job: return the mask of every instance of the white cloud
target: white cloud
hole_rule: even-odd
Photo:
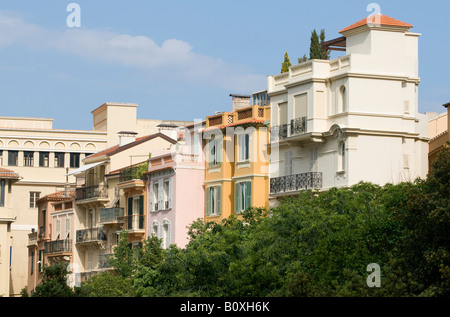
[[[163,78],[180,80],[190,84],[213,85],[235,91],[249,91],[258,90],[264,87],[266,83],[265,76],[249,72],[244,66],[231,64],[217,58],[196,53],[191,45],[184,41],[176,39],[167,39],[159,46],[153,39],[142,35],[136,36],[111,32],[81,28],[68,29],[64,31],[57,31],[43,28],[33,24],[26,23],[22,19],[0,12],[0,49],[12,45],[21,45],[31,50],[54,50],[100,63],[116,64],[148,72],[152,76],[159,76]]]

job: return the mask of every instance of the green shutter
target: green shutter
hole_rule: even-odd
[[[128,216],[131,216],[133,213],[133,199],[134,198],[130,197],[128,199]]]
[[[211,188],[209,187],[207,188],[206,189],[206,216],[209,216],[211,213],[210,198]]]
[[[221,186],[218,186],[216,187],[217,191],[216,201],[217,211],[217,215],[220,215],[221,213]]]
[[[143,200],[144,196],[142,195],[140,196],[139,197],[139,227],[140,229],[144,229],[144,202]]]
[[[133,199],[134,198],[130,197],[128,199],[128,218],[127,216],[128,223],[128,227],[127,227],[129,230],[132,229],[132,225],[133,219],[132,220],[133,210]]]
[[[234,213],[238,214],[240,212],[239,207],[239,202],[241,195],[239,195],[240,187],[241,187],[239,183],[235,183],[237,184],[234,184]]]
[[[246,182],[246,190],[245,197],[246,201],[245,203],[245,207],[248,208],[251,206],[251,180],[250,182]]]
[[[139,195],[139,215],[143,215],[144,213],[143,198],[144,198],[142,194],[140,197]]]

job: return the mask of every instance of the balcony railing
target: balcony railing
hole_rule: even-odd
[[[290,129],[290,134],[291,136],[305,133],[306,131],[306,117],[302,117],[300,118],[293,119],[291,120]]]
[[[116,223],[120,221],[119,219],[124,216],[124,208],[114,207],[110,208],[100,208],[100,217],[99,222],[102,223]]]
[[[76,188],[76,194],[75,199],[78,200],[97,198],[107,198],[107,186],[105,185],[96,185],[92,186],[89,186]]]
[[[284,139],[288,138],[289,136],[293,136],[301,134],[306,133],[307,129],[306,122],[306,116],[298,118],[296,118],[291,120],[289,124],[285,124],[277,126],[273,126],[271,129],[271,142],[277,142]],[[289,129],[289,134],[288,132]]]
[[[270,193],[274,194],[286,192],[296,191],[304,189],[317,189],[322,188],[322,172],[308,172],[299,174],[284,176],[270,179]]]
[[[72,239],[63,239],[65,240],[60,240],[48,241],[44,243],[44,253],[51,254],[51,253],[72,252]]]
[[[89,229],[77,230],[76,233],[76,242],[79,243],[95,241],[106,241],[106,235],[102,229],[100,228],[87,228]]]
[[[287,138],[288,128],[288,124],[282,124],[284,125],[275,126],[271,127],[271,142],[277,142],[286,138]]]
[[[122,228],[125,228],[129,230],[139,230],[144,229],[144,216],[142,215],[130,215],[126,216],[119,218],[124,221],[124,227]]]

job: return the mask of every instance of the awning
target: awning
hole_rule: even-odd
[[[70,175],[79,174],[88,170],[96,166],[106,162],[107,161],[100,161],[102,162],[98,162],[90,164],[85,165],[67,174],[66,175],[66,176]]]

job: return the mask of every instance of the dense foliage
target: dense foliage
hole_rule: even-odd
[[[112,262],[115,268],[115,280],[112,273],[103,273],[83,284],[80,294],[87,296],[282,296],[449,296],[450,284],[450,243],[449,239],[450,219],[449,199],[450,195],[450,150],[446,149],[435,163],[427,179],[408,183],[380,186],[368,183],[361,183],[349,188],[332,189],[325,192],[304,191],[296,197],[288,197],[278,206],[268,212],[263,209],[253,208],[246,210],[241,220],[233,216],[220,223],[203,223],[200,219],[189,227],[190,241],[186,248],[181,249],[174,246],[166,250],[161,249],[159,240],[153,237],[145,240],[141,248],[130,248],[127,241],[127,232],[123,232]],[[369,275],[367,265],[371,263],[377,263],[381,270],[381,287],[368,287],[366,282]],[[101,279],[107,280],[109,284],[108,290],[100,283]]]

